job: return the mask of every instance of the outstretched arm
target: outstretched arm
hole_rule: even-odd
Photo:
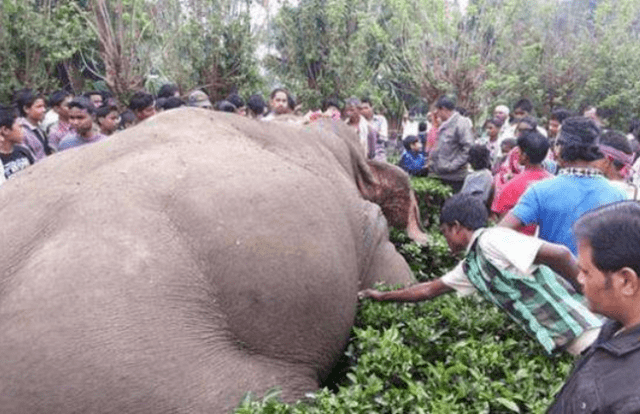
[[[373,289],[368,289],[358,292],[358,299],[369,298],[378,301],[412,302],[426,301],[453,290],[453,289],[446,285],[440,280],[440,279],[436,279],[431,281],[417,284],[403,289],[393,291],[383,292]]]
[[[577,279],[580,270],[579,269],[576,258],[567,247],[563,245],[545,242],[540,248],[534,260],[534,264],[542,264],[547,266],[555,272],[569,281],[579,293],[581,290],[581,286]]]

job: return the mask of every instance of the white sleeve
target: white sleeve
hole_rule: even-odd
[[[521,274],[526,275],[530,275],[535,270],[534,263],[535,258],[544,241],[538,238],[522,234],[514,230],[501,227],[493,227],[483,232],[479,240],[479,246],[487,259],[500,270],[505,270],[511,268]]]
[[[464,297],[476,292],[476,289],[472,283],[468,279],[463,269],[463,264],[464,260],[462,260],[450,271],[441,277],[440,280],[447,286],[455,290],[458,297]]]
[[[382,140],[387,141],[388,139],[388,123],[385,116],[380,115],[381,119],[380,124],[380,128],[379,135]]]

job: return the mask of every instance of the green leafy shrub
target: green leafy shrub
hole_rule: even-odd
[[[275,389],[258,402],[248,395],[235,413],[306,414],[319,413],[539,413],[544,411],[568,374],[572,360],[568,355],[548,357],[537,342],[525,336],[520,328],[496,307],[477,296],[461,298],[449,293],[431,301],[415,304],[383,303],[366,300],[361,303],[349,343],[342,362],[342,376],[334,377],[335,383],[322,389],[296,404],[283,404],[278,399],[278,393]],[[403,232],[391,231],[391,240],[410,265],[419,280],[426,280],[441,276],[456,263],[443,238],[432,221],[430,246],[420,246],[410,240]],[[418,178],[411,181],[420,197],[429,195],[434,204],[426,207],[431,217],[437,216],[436,205],[440,205],[450,194],[450,190],[432,179]]]

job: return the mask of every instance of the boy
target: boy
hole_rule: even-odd
[[[69,112],[69,102],[74,98],[69,92],[62,90],[53,93],[50,97],[49,104],[52,109],[57,115],[57,122],[51,125],[48,138],[50,147],[54,150],[56,150],[61,139],[72,131],[71,125],[68,118]]]
[[[577,355],[589,346],[597,337],[601,323],[581,302],[582,298],[559,274],[574,282],[579,272],[575,259],[566,247],[545,242],[539,239],[523,235],[512,230],[493,227],[486,229],[487,211],[480,199],[467,194],[456,194],[445,202],[440,215],[441,229],[453,254],[466,250],[466,257],[452,270],[438,279],[390,292],[381,292],[371,289],[359,292],[358,297],[384,301],[415,302],[430,299],[454,290],[462,297],[477,291],[502,309],[528,333],[536,339],[549,354],[561,350]]]
[[[580,274],[578,278],[591,310],[611,319],[603,325],[601,334],[580,360],[576,362],[574,370],[547,413],[640,413],[640,377],[638,373],[640,367],[640,290],[640,204],[634,201],[624,201],[603,206],[586,213],[575,223],[574,230],[578,245]]]
[[[0,107],[0,159],[4,167],[4,172],[1,181],[26,168],[34,163],[34,159],[29,150],[21,146],[24,139],[24,132],[20,124],[15,110],[11,108]]]
[[[107,137],[98,133],[93,130],[93,121],[95,113],[95,109],[93,105],[88,99],[81,97],[71,101],[69,105],[69,120],[75,131],[64,137],[57,148],[60,151],[98,141]]]
[[[129,105],[129,109],[135,114],[137,119],[137,124],[155,115],[156,113],[155,102],[153,96],[143,91],[139,91],[134,94],[131,99]]]
[[[25,89],[16,93],[15,101],[21,116],[19,122],[22,126],[24,130],[24,139],[25,147],[30,150],[33,157],[36,162],[51,154],[52,150],[48,143],[48,140],[46,135],[39,126],[44,117],[46,110],[46,104],[43,96],[29,89]]]
[[[405,150],[399,162],[398,166],[411,175],[426,175],[425,161],[425,157],[421,150],[420,140],[415,135],[411,135],[404,138],[403,143]]]
[[[497,195],[492,204],[491,211],[500,219],[516,205],[519,199],[531,183],[553,177],[552,175],[543,168],[542,163],[547,155],[549,148],[549,144],[548,139],[535,130],[526,132],[518,138],[517,143],[519,150],[519,155],[518,163],[524,167],[524,171],[518,174],[503,187],[501,192]],[[536,225],[523,227],[520,231],[525,234],[533,236],[535,233]]]
[[[114,133],[118,129],[120,118],[117,107],[109,105],[104,105],[96,110],[96,122],[100,129],[101,134],[108,136]]]

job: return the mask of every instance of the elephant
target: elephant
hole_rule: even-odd
[[[237,115],[190,108],[166,111],[108,139],[50,156],[0,187],[1,240],[0,313],[0,413],[224,413],[234,410],[248,390],[258,397],[273,387],[281,387],[283,401],[294,401],[317,389],[345,349],[357,308],[357,292],[377,281],[404,285],[414,280],[408,265],[389,241],[384,209],[375,203],[384,174],[397,174],[396,168],[371,167],[357,149],[356,135],[339,123],[323,122],[306,125],[254,121]],[[415,205],[387,209],[409,215],[398,221],[416,229]],[[405,202],[416,203],[412,194],[405,194]]]

